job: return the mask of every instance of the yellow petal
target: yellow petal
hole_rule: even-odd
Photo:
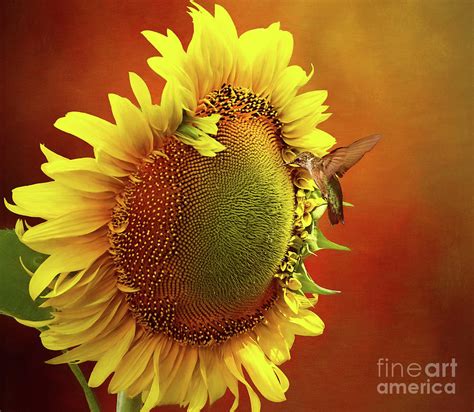
[[[170,374],[165,376],[165,382],[162,386],[162,395],[160,398],[160,403],[165,404],[181,404],[185,402],[185,398],[191,384],[193,384],[192,379],[197,364],[198,356],[198,349],[190,347],[186,347],[181,350],[181,361],[175,361],[175,365],[174,369]],[[205,397],[207,401],[207,391]],[[203,380],[200,376],[198,379]]]
[[[152,337],[144,337],[136,342],[132,347],[125,355],[118,364],[113,377],[109,385],[109,388],[114,394],[129,387],[134,381],[140,377],[153,354],[155,348],[157,344],[157,340]]]
[[[48,162],[51,162],[59,160],[67,160],[67,158],[60,155],[47,148],[44,144],[40,144],[40,149],[46,158]]]
[[[324,156],[328,151],[336,142],[335,138],[328,133],[323,131],[319,129],[313,129],[310,133],[296,138],[287,138],[284,135],[284,141],[289,145],[302,151],[309,151],[319,157]]]
[[[207,401],[207,392],[205,384],[200,374],[198,369],[194,370],[194,375],[189,386],[189,393],[187,397],[189,401],[187,412],[200,412],[205,405]]]
[[[106,152],[100,149],[96,149],[94,153],[97,160],[98,166],[101,171],[105,174],[115,177],[125,177],[135,172],[136,170],[136,166],[135,164],[118,159],[112,156]]]
[[[117,301],[121,301],[121,297],[114,299],[112,295],[107,298],[109,310],[104,311],[102,318],[91,327],[85,331],[79,334],[70,335],[56,334],[53,328],[42,333],[41,335],[42,343],[46,348],[54,350],[63,350],[75,346],[89,343],[101,338],[103,335],[116,328],[121,324],[128,321],[127,320],[129,316],[127,304],[117,305]],[[90,303],[90,300],[86,299],[86,303]]]
[[[241,368],[241,363],[237,364],[235,359],[231,350],[224,350],[224,362],[229,372],[239,381],[244,384],[248,392],[251,404],[251,408],[252,412],[260,412],[261,403],[260,399],[244,377]],[[232,340],[230,343],[233,344]],[[240,343],[235,344],[239,345]],[[236,396],[236,400],[238,399]]]
[[[55,333],[59,334],[68,335],[79,334],[93,326],[102,316],[105,310],[107,310],[107,305],[93,305],[95,306],[83,308],[81,311],[83,316],[75,319],[68,316],[69,319],[65,323],[64,319],[57,319],[62,321],[62,323],[54,326]]]
[[[235,349],[243,365],[250,377],[252,381],[263,396],[268,399],[274,402],[281,402],[286,399],[282,385],[275,373],[276,366],[272,366],[271,362],[267,359],[262,351],[254,341],[249,338],[241,340],[241,346],[237,349]],[[238,347],[234,344],[234,348]]]
[[[187,48],[188,60],[187,62],[191,70],[195,72],[194,78],[195,80],[197,95],[202,97],[208,94],[212,88],[214,76],[214,68],[211,59],[211,50],[218,47],[215,41],[215,37],[211,33],[215,30],[214,25],[209,24],[210,16],[208,12],[200,6],[193,4],[198,8],[190,8],[190,13],[193,21],[194,29],[194,34]]]
[[[146,396],[146,401],[143,409],[141,410],[147,411],[155,405],[159,404],[160,399],[163,397],[162,389],[161,385],[166,382],[166,378],[168,375],[162,371],[166,359],[168,362],[173,362],[179,351],[179,346],[174,344],[171,340],[163,336],[157,343],[153,358],[154,378],[150,390]]]
[[[83,244],[74,245],[73,247],[66,247],[62,250],[48,257],[37,269],[30,281],[29,287],[30,295],[34,301],[59,273],[64,272],[68,272],[83,269],[88,266],[103,253],[108,249],[109,245],[107,239]]]
[[[291,358],[289,348],[283,336],[280,331],[279,325],[265,326],[267,325],[260,325],[255,330],[256,336],[257,334],[258,343],[269,359],[277,365],[279,365],[285,362]]]
[[[238,40],[237,31],[232,19],[226,10],[221,5],[215,5],[215,19],[216,23],[215,25],[219,32],[218,36],[222,41],[227,53],[222,55],[222,60],[225,65],[223,68],[222,81],[230,83],[233,79],[231,77],[233,73],[236,69],[238,52],[237,46]]]
[[[117,192],[121,189],[123,185],[121,181],[112,177],[105,175],[100,169],[95,159],[89,158],[80,158],[71,160],[62,160],[43,164],[41,168],[46,175],[68,187],[86,192]]]
[[[174,133],[181,123],[183,118],[183,112],[182,103],[179,92],[179,86],[174,84],[174,82],[168,82],[165,86],[163,90],[161,104],[161,109],[163,112],[163,119],[166,119],[165,133],[170,135]]]
[[[39,217],[45,219],[55,218],[79,209],[87,210],[108,209],[112,208],[114,204],[114,199],[110,196],[104,199],[89,197],[83,192],[77,191],[55,182],[48,182],[15,188],[12,192],[12,198],[16,206],[12,205],[5,201],[6,207],[15,213],[25,216]]]
[[[180,65],[186,57],[186,54],[181,43],[179,39],[171,30],[167,30],[167,36],[163,35],[163,34],[148,30],[141,32],[144,36],[160,53],[164,57],[172,63],[176,65]]]
[[[131,72],[130,71],[129,76],[130,83],[134,94],[142,110],[148,108],[152,103],[151,95],[149,90],[146,84],[142,78],[135,73]]]
[[[196,99],[199,94],[196,90],[195,85],[188,72],[180,65],[170,65],[169,60],[163,57],[159,57],[155,56],[148,59],[148,65],[162,78],[169,82],[173,82],[182,89],[183,88],[187,90],[191,93],[189,101],[183,103],[183,108],[194,109],[196,103]]]
[[[327,97],[327,91],[323,90],[313,91],[304,93],[295,97],[280,115],[280,120],[284,123],[289,123],[297,121],[300,122],[310,122],[313,115],[318,112],[318,110]]]
[[[288,66],[281,72],[271,93],[270,100],[273,106],[280,112],[285,108],[288,103],[292,100],[297,93],[299,89],[309,82],[314,72],[313,65],[311,68],[311,72],[307,75],[305,71],[299,66]]]
[[[47,221],[39,224],[26,231],[22,239],[24,243],[41,241],[58,238],[64,238],[80,236],[93,232],[97,229],[107,224],[110,220],[110,211],[104,210],[80,210],[71,212],[67,214]]]
[[[56,282],[52,291],[48,293],[41,296],[46,299],[56,298],[68,292],[74,288],[74,291],[80,287],[82,282],[80,281],[84,281],[85,274],[88,273],[88,270],[82,270],[77,274],[73,276],[69,275],[64,282],[60,283],[58,278]],[[99,269],[91,274],[95,275]]]
[[[19,238],[23,243],[27,244],[28,247],[36,251],[44,254],[51,255],[61,251],[67,246],[73,247],[76,245],[80,245],[84,244],[98,241],[99,242],[107,237],[107,227],[103,225],[103,227],[91,233],[75,237],[68,238],[67,245],[63,238],[54,238],[41,240],[35,241],[37,240],[25,242],[24,240],[24,236]]]
[[[221,374],[224,382],[234,396],[234,401],[229,411],[230,412],[235,412],[239,405],[239,394],[238,381],[234,375],[226,367],[221,367]],[[260,404],[255,403],[251,405],[253,412],[259,412]]]
[[[251,77],[249,86],[255,94],[266,97],[271,94],[282,72],[287,66],[293,50],[293,39],[291,33],[279,30],[279,24],[275,23],[264,29],[260,29],[250,30],[242,34],[239,40],[239,45],[244,54],[248,62],[248,67]]]
[[[284,291],[284,300],[285,302],[294,314],[298,314],[299,310],[299,306],[297,301],[294,295],[294,293],[290,292],[288,292],[285,288]]]
[[[127,352],[135,336],[135,319],[130,319],[126,322],[126,326],[121,331],[121,336],[116,340],[114,345],[99,359],[94,368],[89,379],[88,383],[90,387],[99,387],[116,368]]]
[[[150,128],[142,112],[127,99],[114,94],[109,94],[109,99],[113,115],[116,121],[120,141],[134,157],[140,160],[148,156],[153,149],[153,136]]]
[[[86,344],[81,345],[45,362],[49,364],[74,363],[93,360],[97,360],[106,352],[110,349],[115,348],[118,342],[121,342],[122,340],[130,330],[130,326],[127,322],[123,322],[121,325],[104,336],[94,340]]]
[[[314,313],[308,310],[301,310],[299,316],[290,317],[291,327],[296,334],[304,336],[316,336],[322,334],[324,330],[324,324],[322,320]]]
[[[199,348],[199,362],[201,373],[207,388],[209,395],[209,403],[212,405],[215,401],[223,396],[227,388],[227,386],[223,377],[220,357],[213,351],[208,348]]]
[[[147,395],[143,406],[142,411],[148,411],[152,409],[157,404],[160,397],[160,376],[161,352],[166,344],[163,339],[158,339],[158,340],[153,357],[153,363],[154,377],[149,391]]]
[[[194,26],[194,34],[187,51],[189,57],[188,66],[191,67],[191,77],[198,86],[196,90],[198,97],[203,97],[210,91],[219,87],[224,83],[231,83],[235,68],[236,69],[239,52],[237,45],[237,33],[231,18],[223,8],[216,6],[214,16],[198,4],[194,3],[190,9],[190,13],[192,17]]]
[[[179,376],[178,371],[180,370],[181,364],[184,358],[186,349],[185,347],[181,347],[172,342],[168,355],[163,355],[160,372],[161,388],[159,401],[160,405],[169,403],[173,395],[169,388],[174,384],[174,380]]]
[[[135,382],[130,385],[126,391],[127,395],[131,398],[141,395],[143,402],[145,401],[154,377],[153,357],[151,357],[148,363],[139,378],[135,380]]]
[[[127,141],[122,141],[117,126],[100,118],[86,113],[78,112],[69,112],[63,117],[57,120],[54,125],[58,129],[77,137],[89,144],[97,150],[105,151],[110,155],[118,159],[129,162],[137,162],[135,156],[129,149],[129,145]]]
[[[284,303],[277,302],[276,306],[281,310],[270,311],[269,310],[265,316],[269,322],[273,325],[280,325],[280,332],[284,339],[290,351],[295,339],[295,334],[293,330],[289,326],[290,322],[288,318],[284,314],[284,310],[289,310]],[[284,309],[282,307],[284,304]]]
[[[33,321],[16,318],[15,319],[16,321],[21,324],[30,327],[37,328],[37,329],[50,325],[54,320],[53,318],[45,320],[37,321]]]

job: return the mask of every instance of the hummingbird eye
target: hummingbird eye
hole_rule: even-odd
[[[308,160],[308,156],[306,152],[300,154],[295,158],[295,162],[300,162],[302,163],[307,161]]]

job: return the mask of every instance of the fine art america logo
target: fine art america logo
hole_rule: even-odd
[[[431,362],[422,364],[414,362],[408,363],[393,362],[386,358],[379,358],[377,362],[378,377],[381,381],[377,386],[377,392],[380,394],[398,395],[413,394],[424,395],[455,394],[456,390],[455,380],[457,363],[454,357],[450,362]]]

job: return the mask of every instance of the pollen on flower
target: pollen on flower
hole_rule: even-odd
[[[216,139],[226,146],[226,150],[213,158],[201,156],[194,148],[171,138],[160,148],[165,155],[153,153],[130,178],[125,190],[119,195],[109,228],[110,248],[117,269],[119,284],[133,291],[126,294],[129,307],[139,323],[152,333],[164,333],[179,342],[195,345],[206,345],[222,342],[237,334],[244,333],[264,320],[264,315],[280,295],[278,284],[274,276],[286,254],[294,223],[294,192],[291,174],[284,165],[281,156],[280,126],[273,108],[268,103],[245,90],[224,85],[221,89],[210,93],[202,103],[199,115],[219,113],[221,118]]]
[[[233,87],[227,84],[223,84],[221,88],[212,92],[205,98],[201,100],[196,111],[196,115],[208,115],[214,113],[220,114],[221,118],[221,123],[239,118],[246,118],[251,117],[263,119],[272,126],[276,134],[280,134],[282,125],[278,117],[278,113],[268,101],[256,95],[248,89],[240,87]]]

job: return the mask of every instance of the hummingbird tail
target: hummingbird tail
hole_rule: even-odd
[[[329,220],[332,225],[338,224],[340,221],[343,225],[344,223],[344,216],[343,211],[342,204],[338,211],[332,204],[329,204],[327,209],[328,213]]]

